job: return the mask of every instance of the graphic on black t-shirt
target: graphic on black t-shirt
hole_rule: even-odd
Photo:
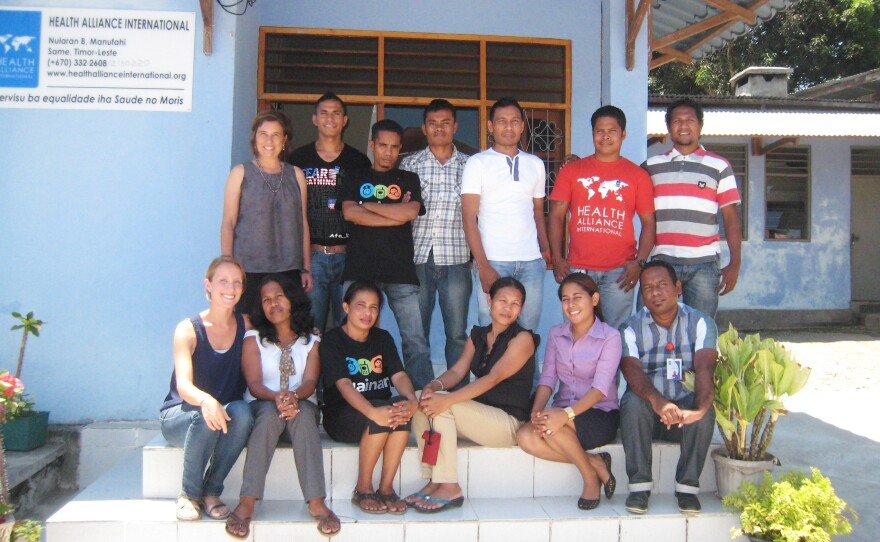
[[[370,161],[363,153],[347,145],[333,162],[325,162],[317,152],[313,142],[294,150],[288,161],[303,170],[307,187],[307,213],[311,239],[313,243],[324,245],[332,245],[345,244],[350,232],[338,209],[338,184],[346,171],[370,167]]]
[[[367,340],[363,342],[353,340],[340,328],[334,328],[325,334],[319,349],[325,390],[324,400],[327,408],[331,408],[345,402],[336,385],[337,381],[344,378],[350,379],[354,388],[368,399],[387,399],[391,397],[391,376],[403,370],[403,366],[392,338],[387,331],[376,328],[370,330]]]

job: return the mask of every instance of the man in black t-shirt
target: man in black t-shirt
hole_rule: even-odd
[[[369,147],[375,156],[372,168],[346,173],[340,185],[339,202],[345,219],[351,222],[347,257],[343,274],[346,288],[354,280],[369,280],[377,283],[387,297],[401,334],[403,355],[406,370],[416,389],[421,389],[434,378],[429,349],[421,322],[418,296],[419,286],[413,256],[412,220],[425,212],[418,175],[396,168],[403,134],[402,126],[392,120],[386,119],[373,124]]]
[[[305,174],[307,189],[307,212],[311,241],[311,261],[314,286],[308,294],[312,304],[312,313],[317,327],[323,332],[329,311],[332,315],[332,328],[342,322],[342,271],[344,267],[349,233],[337,207],[337,179],[347,171],[370,167],[370,161],[363,153],[343,142],[342,135],[348,120],[346,107],[343,101],[333,93],[326,93],[316,102],[312,120],[318,131],[318,139],[295,150],[289,157],[290,163],[301,168]]]

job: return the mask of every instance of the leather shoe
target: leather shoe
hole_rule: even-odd
[[[682,513],[689,514],[697,514],[701,512],[701,504],[698,498],[695,494],[675,492],[675,496],[677,500],[679,509]]]
[[[648,509],[648,504],[651,491],[636,491],[629,494],[625,502],[625,507],[628,512],[635,514],[645,514]]]

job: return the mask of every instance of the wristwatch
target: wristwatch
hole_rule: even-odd
[[[647,261],[643,259],[637,259],[637,262],[640,268],[643,269],[644,269],[647,263]]]
[[[576,414],[572,407],[568,406],[563,409],[567,414],[569,420],[573,420],[576,416]]]

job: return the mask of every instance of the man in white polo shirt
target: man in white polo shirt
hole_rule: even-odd
[[[471,157],[465,165],[462,183],[462,218],[467,241],[474,260],[474,280],[479,292],[487,293],[494,281],[503,276],[512,276],[524,284],[527,294],[519,319],[520,326],[535,331],[540,319],[546,263],[550,258],[549,246],[543,213],[545,192],[545,167],[542,159],[519,150],[519,144],[525,125],[525,113],[514,98],[501,98],[489,110],[488,129],[495,141],[492,147]],[[480,325],[488,325],[490,321],[487,295],[477,295]]]

